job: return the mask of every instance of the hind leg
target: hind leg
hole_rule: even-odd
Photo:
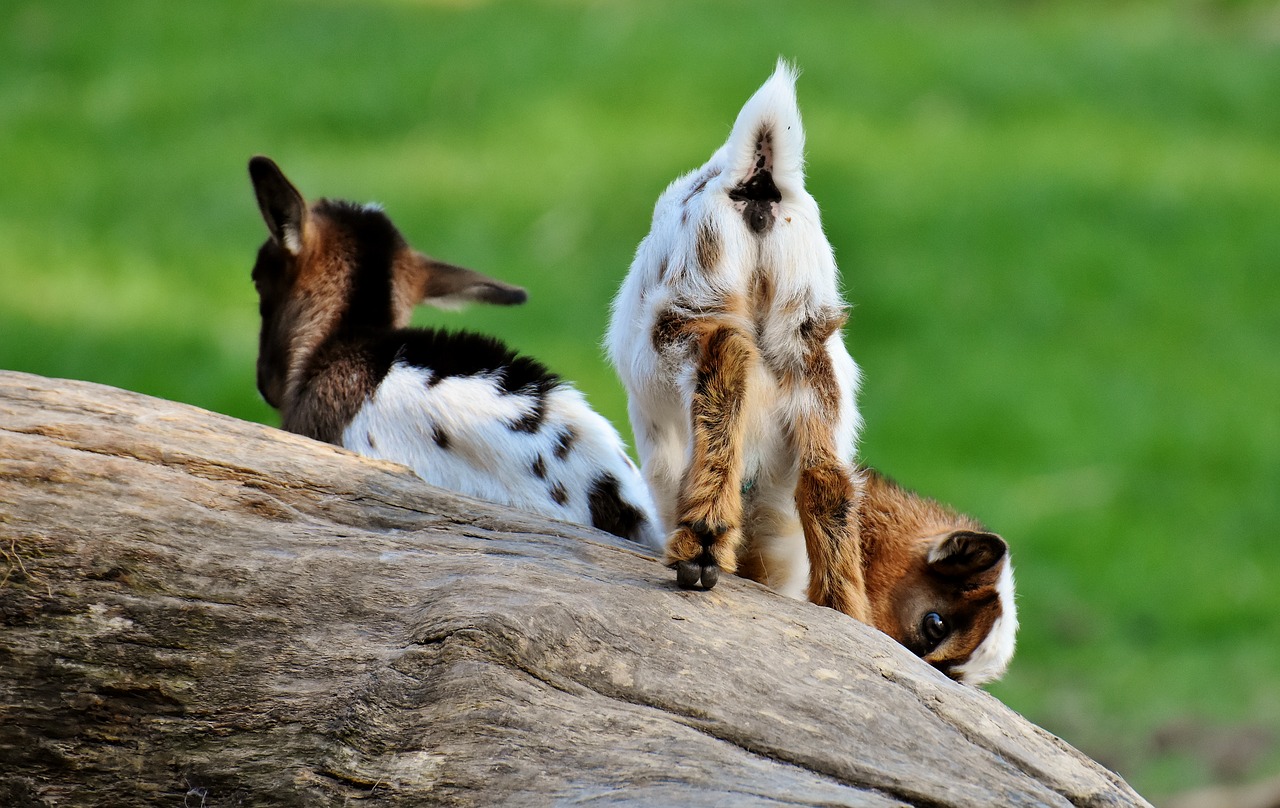
[[[680,483],[675,512],[676,527],[667,542],[666,563],[677,570],[677,582],[683,588],[713,588],[721,571],[733,573],[737,566],[736,553],[742,537],[742,482],[743,406],[748,372],[757,355],[752,340],[736,326],[712,323],[699,330],[696,341],[696,357],[690,401],[692,456]]]
[[[857,517],[859,486],[853,470],[832,455],[819,449],[803,460],[796,490],[796,504],[801,517],[810,564],[807,597],[814,603],[832,608],[867,623],[870,616],[862,562],[862,550]]]
[[[835,328],[813,332],[804,357],[804,371],[791,377],[790,386],[794,420],[792,438],[799,469],[794,499],[802,522],[810,565],[808,596],[812,602],[833,608],[867,623],[870,616],[863,566],[863,552],[858,520],[858,507],[862,489],[861,478],[844,456],[851,453],[851,435],[840,435],[842,423],[851,431],[855,416],[851,382],[841,380],[853,371],[839,372],[837,362],[843,359],[852,364],[840,345],[838,350],[827,344]]]

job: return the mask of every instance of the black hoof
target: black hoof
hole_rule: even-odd
[[[678,585],[684,589],[693,589],[698,587],[700,580],[702,589],[708,590],[714,587],[718,581],[719,569],[715,562],[681,561],[676,564],[677,580]]]
[[[709,590],[713,588],[718,581],[719,570],[718,566],[713,563],[703,567],[701,577],[703,588]]]
[[[701,567],[693,561],[681,561],[676,565],[677,577],[677,582],[680,587],[684,589],[692,589],[697,586],[701,575]]]

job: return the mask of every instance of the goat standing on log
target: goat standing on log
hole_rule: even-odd
[[[611,359],[628,391],[630,416],[642,465],[668,534],[666,561],[683,587],[714,587],[720,570],[739,573],[785,594],[834,608],[881,629],[952,677],[975,684],[1000,676],[1011,657],[1017,624],[1006,543],[973,520],[909,492],[853,462],[860,421],[855,399],[860,375],[842,340],[846,312],[833,253],[822,229],[818,207],[805,188],[802,168],[804,136],[794,91],[795,73],[781,62],[774,74],[743,107],[727,141],[703,167],[672,182],[656,203],[652,226],[615,301],[607,342]]]
[[[794,94],[794,73],[781,62],[776,72],[742,109],[726,144],[702,168],[671,183],[656,204],[652,226],[615,301],[608,339],[609,354],[629,394],[629,411],[644,471],[667,529],[666,559],[683,587],[714,587],[719,571],[736,572],[740,553],[755,558],[763,570],[787,569],[793,576],[806,576],[808,599],[868,622],[869,616],[857,520],[858,477],[850,462],[861,421],[854,400],[859,374],[839,332],[847,316],[832,251],[822,230],[818,207],[803,185],[803,133]],[[766,583],[782,590],[796,583],[767,574]]]
[[[405,463],[427,482],[473,496],[600,529],[659,549],[662,541],[649,491],[611,424],[588,406],[581,394],[530,358],[519,356],[495,339],[470,333],[408,328],[412,310],[420,302],[451,308],[472,300],[505,305],[524,303],[526,291],[463,268],[436,261],[411,248],[380,208],[324,199],[310,206],[272,160],[255,156],[248,167],[269,237],[261,248],[253,272],[262,318],[257,386],[267,402],[281,411],[283,428],[373,457]]]

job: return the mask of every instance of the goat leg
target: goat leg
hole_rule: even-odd
[[[717,583],[720,571],[732,573],[737,568],[736,553],[741,542],[743,453],[742,407],[748,370],[757,357],[754,343],[741,329],[731,325],[712,323],[703,329],[695,342],[697,353],[690,410],[692,422],[692,459],[682,478],[676,511],[676,527],[667,542],[666,563],[677,570],[677,582],[681,587],[710,589]]]

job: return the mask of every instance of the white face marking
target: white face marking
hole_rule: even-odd
[[[1006,557],[1003,568],[997,582],[996,587],[1002,610],[1001,616],[996,619],[988,635],[974,651],[967,662],[952,669],[960,682],[975,686],[998,679],[1005,671],[1014,653],[1018,623],[1016,612],[1013,571],[1010,559]]]

